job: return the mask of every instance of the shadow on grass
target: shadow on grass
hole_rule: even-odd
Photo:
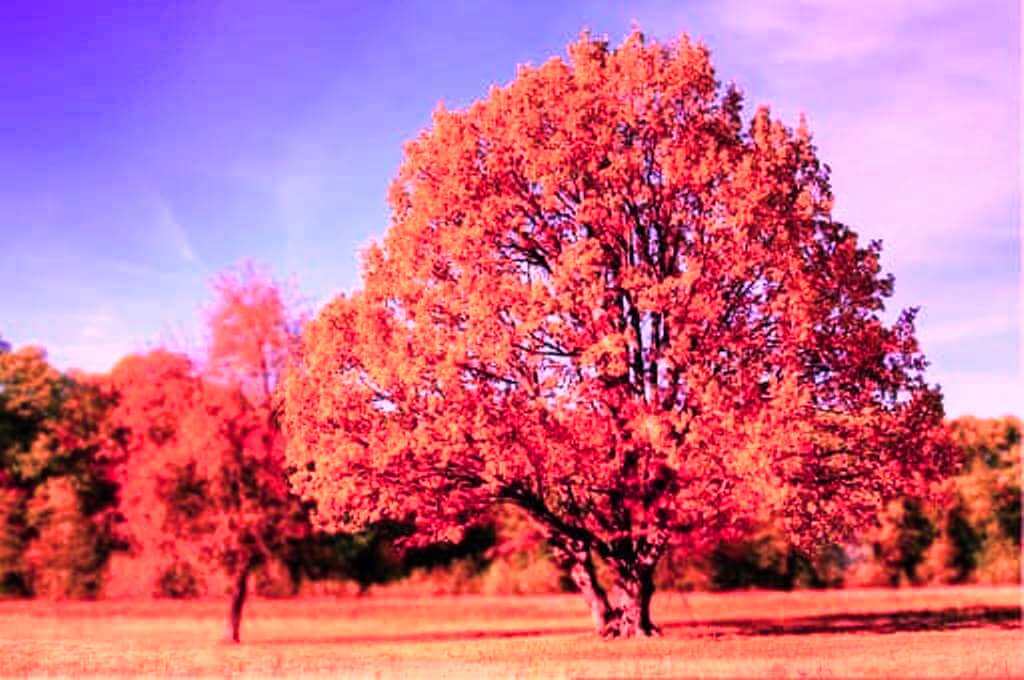
[[[766,619],[750,619],[719,621],[672,622],[662,625],[664,629],[704,627],[724,633],[747,636],[866,633],[883,634],[902,632],[945,631],[972,628],[997,628],[1011,629],[1021,627],[1022,610],[1020,606],[1005,606],[991,607],[980,606],[965,608],[950,608],[938,610],[913,610],[864,613],[847,613],[801,617]]]
[[[662,631],[691,630],[694,637],[761,636],[864,633],[885,634],[904,632],[943,631],[977,628],[993,628],[1012,629],[1021,627],[1022,608],[1018,606],[980,607],[869,613],[853,613],[786,618],[669,621],[661,624]],[[569,635],[592,634],[593,628],[576,626],[507,630],[471,630],[398,632],[387,634],[333,636],[328,638],[276,639],[262,641],[258,644],[280,645],[291,644],[339,644],[418,643],[509,639]]]

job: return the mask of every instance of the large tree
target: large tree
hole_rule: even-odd
[[[350,531],[386,518],[414,522],[420,540],[451,538],[495,503],[516,505],[537,522],[585,598],[603,635],[628,637],[656,633],[649,609],[656,563],[670,545],[693,551],[743,528],[751,517],[769,508],[787,534],[806,547],[846,536],[872,519],[879,504],[943,473],[950,455],[941,438],[941,397],[926,384],[910,311],[887,324],[882,313],[893,282],[879,267],[879,243],[860,244],[854,231],[832,219],[829,178],[803,124],[790,130],[761,107],[744,123],[740,93],[718,83],[705,48],[687,40],[655,44],[636,32],[616,49],[586,35],[569,47],[569,57],[519,69],[515,80],[462,111],[437,110],[431,127],[410,143],[390,196],[392,222],[382,244],[367,251],[362,290],[329,303],[305,332],[301,362],[286,380],[286,420],[294,487],[317,503],[319,522]],[[602,584],[595,575],[594,554],[611,567],[612,581]]]

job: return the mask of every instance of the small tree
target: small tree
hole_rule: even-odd
[[[941,395],[926,384],[910,311],[889,326],[880,316],[893,281],[879,271],[879,244],[860,245],[854,231],[832,220],[829,180],[803,125],[792,131],[759,108],[745,126],[738,91],[718,84],[705,48],[687,41],[650,44],[637,32],[616,50],[586,35],[569,47],[569,58],[520,69],[514,81],[463,111],[437,110],[431,127],[410,144],[391,193],[392,223],[383,243],[367,253],[363,290],[330,303],[306,329],[301,365],[287,378],[286,413],[293,486],[318,504],[318,520],[327,527],[351,530],[385,519],[414,522],[420,541],[451,538],[493,504],[516,505],[543,528],[561,563],[584,595],[600,633],[626,637],[656,633],[650,614],[654,568],[670,544],[691,553],[741,530],[765,507],[774,512],[786,534],[805,547],[840,539],[872,520],[878,505],[943,472],[950,454],[941,441]],[[594,552],[611,567],[613,579],[604,585],[595,577]]]
[[[252,569],[287,550],[289,540],[306,535],[309,525],[299,499],[289,489],[285,472],[284,442],[279,423],[279,410],[275,395],[300,332],[302,321],[284,286],[249,262],[221,275],[214,281],[215,301],[208,313],[209,340],[206,369],[206,427],[196,426],[198,450],[219,451],[220,455],[197,458],[199,476],[209,481],[209,491],[218,511],[214,534],[217,558],[234,580],[228,637],[238,643],[242,610]]]
[[[59,372],[48,363],[44,349],[28,346],[14,351],[0,351],[0,462],[10,482],[30,489],[32,480],[42,471],[49,457],[38,448],[34,449],[51,426],[60,416],[64,388],[66,384]],[[42,453],[42,461],[36,454]]]
[[[124,497],[132,515],[127,524],[143,530],[143,542],[174,542],[174,552],[191,545],[191,565],[228,576],[231,595],[227,637],[238,643],[243,609],[253,568],[283,554],[290,541],[306,534],[308,523],[298,498],[288,488],[284,465],[283,439],[278,424],[274,393],[298,330],[298,319],[291,316],[281,287],[251,265],[221,275],[214,283],[216,299],[208,314],[210,336],[206,352],[198,364],[184,356],[157,351],[147,359],[132,359],[113,372],[120,396],[116,439],[122,461]]]
[[[67,476],[49,477],[37,486],[27,508],[27,519],[34,532],[24,554],[24,559],[31,581],[33,594],[53,599],[95,597],[100,593],[108,551],[100,548],[104,545],[103,524],[96,522],[83,512],[81,495],[72,478]]]

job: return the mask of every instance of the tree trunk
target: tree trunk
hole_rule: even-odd
[[[252,562],[247,562],[237,575],[232,594],[229,614],[228,627],[228,635],[231,642],[236,643],[240,643],[240,628],[243,609],[247,594],[248,579],[253,566]]]
[[[619,570],[611,591],[610,601],[611,609],[601,633],[603,637],[610,638],[648,637],[660,635],[660,629],[653,623],[650,613],[650,606],[654,591],[653,569],[644,565],[629,565]]]
[[[653,624],[650,614],[650,605],[654,590],[653,575],[655,560],[651,559],[617,564],[617,575],[610,594],[602,587],[597,577],[589,547],[581,543],[551,540],[558,563],[566,571],[586,602],[591,612],[596,631],[604,638],[622,638],[660,636],[660,630]]]

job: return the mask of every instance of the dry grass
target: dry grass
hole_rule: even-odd
[[[1013,587],[807,593],[658,594],[654,614],[666,631],[662,639],[604,643],[593,636],[582,602],[574,596],[488,598],[475,596],[422,599],[385,598],[254,601],[247,612],[241,647],[219,643],[225,606],[222,602],[116,602],[80,603],[0,602],[0,675],[57,675],[295,676],[422,677],[853,677],[997,677],[1024,676],[1024,638],[1020,624],[1020,593]]]

